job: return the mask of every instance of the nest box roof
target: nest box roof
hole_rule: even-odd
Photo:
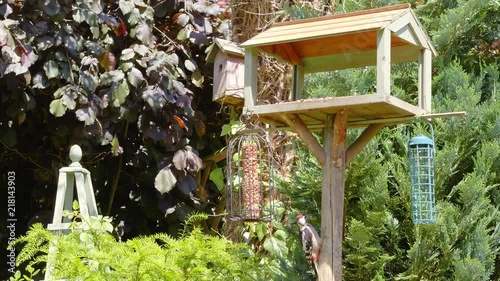
[[[209,62],[213,62],[218,52],[221,51],[226,54],[240,57],[244,57],[244,50],[235,43],[224,39],[219,38],[215,38],[214,43],[211,47],[207,54],[206,60]]]
[[[428,49],[436,56],[436,52],[428,36],[412,10],[410,4],[404,4],[388,7],[300,20],[279,23],[274,25],[269,29],[244,42],[240,47],[258,49],[293,64],[304,66],[305,73],[359,67],[376,64],[377,31],[388,28],[391,32],[391,62],[404,62],[418,60],[421,49]]]

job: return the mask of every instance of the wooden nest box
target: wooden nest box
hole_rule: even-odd
[[[431,112],[431,61],[436,52],[428,36],[412,10],[410,4],[404,4],[369,10],[279,23],[241,44],[245,51],[245,87],[244,112],[250,112],[258,116],[260,121],[277,126],[287,127],[287,116],[298,116],[310,128],[323,126],[327,115],[336,114],[340,109],[349,111],[348,127],[365,127],[373,123],[396,124]],[[359,95],[301,100],[301,91],[305,74],[310,73],[365,67],[376,66],[376,92]],[[292,95],[295,100],[274,104],[259,104],[257,98],[257,83],[258,55],[259,51],[269,54],[293,65]],[[418,105],[410,104],[391,95],[391,63],[418,61]]]
[[[244,51],[234,43],[220,38],[216,38],[212,47],[207,56],[207,62],[214,62],[213,81],[213,101],[216,101],[220,103],[232,105],[243,105],[244,74]]]

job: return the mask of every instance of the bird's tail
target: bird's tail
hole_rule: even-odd
[[[314,271],[316,278],[318,278],[318,274],[317,261],[316,263],[313,259],[312,263],[312,267]]]

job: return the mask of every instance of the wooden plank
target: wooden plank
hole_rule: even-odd
[[[304,58],[302,60],[305,66],[304,69],[305,74],[318,72],[338,70],[357,68],[367,66],[376,65],[376,50],[368,50],[370,51],[358,52],[353,52],[338,54],[314,57]],[[391,60],[394,63],[417,61],[419,57],[420,49],[414,46],[408,45],[404,46],[392,47]]]
[[[391,37],[391,33],[389,29],[382,29],[377,32],[377,50],[376,79],[376,84],[377,94],[385,97],[390,95],[391,87]]]
[[[323,166],[322,189],[321,198],[321,232],[322,244],[319,257],[318,268],[318,281],[329,281],[334,280],[333,269],[334,264],[333,247],[333,208],[331,200],[332,197],[337,196],[333,192],[334,177],[333,174],[334,170],[333,159],[333,150],[332,152],[334,129],[334,119],[333,115],[328,115],[326,118],[323,134],[323,140],[325,156],[325,163]]]
[[[398,124],[402,124],[409,123],[418,117],[426,119],[440,118],[459,117],[465,116],[467,115],[465,111],[461,111],[459,112],[438,113],[436,114],[414,115],[395,118],[385,118],[375,119],[363,121],[359,121],[349,122],[349,127],[364,127],[371,124],[382,123],[386,125]]]
[[[294,50],[290,44],[286,43],[282,45],[286,53],[289,58],[288,61],[290,61],[293,63],[302,67],[304,66],[300,58],[299,58]]]
[[[428,119],[439,118],[462,117],[467,115],[466,111],[454,112],[438,113],[434,114],[416,115],[410,115],[402,117],[392,118],[365,119],[363,120],[353,119],[351,115],[351,108],[349,114],[348,124],[348,128],[361,128],[366,127],[372,124],[384,124],[384,126],[399,124],[404,124],[409,123],[416,118],[421,118]],[[241,133],[260,132],[263,130],[266,131],[292,131],[293,129],[285,124],[282,124],[279,126],[262,129],[242,130]],[[325,126],[324,122],[320,124],[314,124],[310,125],[306,124],[307,128],[312,132],[321,131]]]
[[[370,15],[384,12],[389,11],[396,11],[400,10],[411,9],[411,5],[408,3],[396,5],[379,8],[364,10],[347,13],[338,14],[321,17],[313,18],[302,19],[293,21],[282,22],[274,24],[273,27],[284,26],[289,26],[306,23],[311,22],[328,20],[329,19],[353,18],[354,17],[364,15]]]
[[[257,85],[258,77],[257,73],[258,65],[258,52],[256,48],[246,48],[245,51],[245,66],[244,64],[245,69],[244,90],[244,103],[245,107],[249,107],[253,106],[256,102],[257,98],[257,92],[258,90]]]
[[[342,107],[346,107],[370,104],[373,103],[383,103],[387,101],[378,95],[363,95],[361,96],[357,96],[337,97],[316,99],[312,99],[289,102],[276,104],[258,105],[247,109],[249,110],[258,115],[284,113],[295,113],[309,111],[314,111],[329,108],[329,109]]]
[[[350,52],[369,50],[376,48],[376,31],[371,31],[369,32],[364,32],[352,33],[344,35],[325,38],[315,39],[297,42],[293,42],[292,45],[300,58],[304,58]]]
[[[431,85],[432,81],[432,55],[430,49],[422,49],[419,62],[419,68],[418,75],[419,79],[418,96],[418,106],[428,112],[432,112],[431,97],[432,99],[431,93],[432,89]]]
[[[272,39],[278,36],[299,35],[308,35],[305,33],[314,32],[327,31],[331,34],[338,34],[339,29],[345,29],[352,30],[357,32],[367,30],[366,24],[376,23],[379,29],[387,25],[398,15],[393,13],[382,13],[375,16],[372,15],[363,17],[350,18],[346,18],[342,20],[329,20],[319,21],[311,23],[293,26],[273,27],[259,34],[250,40],[260,41]],[[248,41],[243,43],[246,47]]]
[[[363,28],[360,28],[356,25],[337,28],[327,26],[321,29],[318,28],[313,30],[296,30],[295,32],[291,31],[288,33],[274,33],[267,38],[260,38],[254,37],[253,44],[245,44],[244,47],[253,47],[265,45],[271,45],[294,42],[319,38],[332,37],[332,36],[368,30],[374,30],[379,29],[387,23],[385,22],[368,21],[368,22],[360,26]]]
[[[372,138],[384,127],[384,123],[373,123],[375,124],[370,124],[361,134],[356,140],[356,141],[351,144],[347,150],[346,155],[346,165],[348,165],[353,160],[355,156],[359,154]]]
[[[283,115],[283,120],[294,130],[311,152],[318,160],[321,165],[325,165],[325,154],[323,149],[313,134],[309,130],[302,120],[298,116],[293,114]]]
[[[387,102],[394,106],[396,110],[400,110],[403,113],[407,112],[410,113],[417,114],[421,115],[427,113],[422,109],[417,106],[411,104],[392,96],[387,96],[386,99]]]
[[[316,123],[319,122],[324,122],[326,115],[323,111],[319,111],[309,111],[302,113],[300,113],[300,116],[302,120],[311,120],[311,121]],[[303,116],[305,117],[302,117]]]

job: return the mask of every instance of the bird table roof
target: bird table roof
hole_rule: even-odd
[[[418,60],[421,49],[430,49],[435,56],[436,52],[428,36],[412,10],[410,4],[404,4],[388,7],[307,19],[279,23],[243,43],[240,47],[249,48],[257,47],[262,51],[294,64],[304,66],[305,72],[312,72],[350,68],[376,64],[377,31],[383,29],[389,29],[391,33],[392,62],[401,62]]]

